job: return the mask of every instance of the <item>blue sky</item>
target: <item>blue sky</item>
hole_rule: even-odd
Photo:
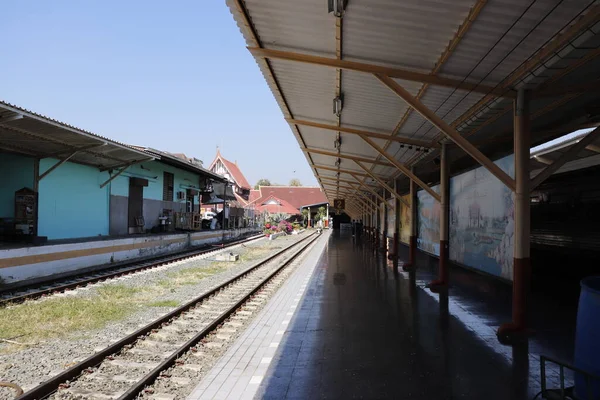
[[[127,143],[152,147],[173,152],[181,152],[202,159],[207,166],[212,160],[218,145],[224,157],[237,162],[251,184],[264,177],[285,184],[292,178],[299,178],[304,185],[317,184],[311,170],[255,62],[245,47],[245,42],[223,0],[167,1],[24,1],[4,1],[0,34],[6,38],[0,70],[0,99],[107,137]]]

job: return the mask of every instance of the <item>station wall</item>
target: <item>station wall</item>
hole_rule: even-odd
[[[128,211],[129,177],[136,177],[148,180],[148,186],[143,188],[143,213],[145,229],[150,229],[158,225],[158,218],[162,213],[164,208],[179,212],[185,211],[185,200],[177,200],[176,192],[192,187],[198,188],[199,182],[199,175],[155,161],[148,162],[129,167],[123,174],[111,182],[110,195],[110,208],[111,212],[110,225],[110,235],[128,234]],[[173,197],[170,201],[163,201],[164,171],[174,174]],[[194,195],[194,201],[196,212],[199,208],[199,195]]]
[[[392,238],[394,237],[395,229],[396,218],[395,213],[395,199],[393,196],[392,198],[386,200],[388,212],[387,213],[387,236],[388,238]]]
[[[511,280],[513,273],[514,194],[484,167],[480,167],[470,171],[454,177],[450,180],[450,229],[449,256],[451,260],[496,276]],[[494,162],[510,176],[514,178],[514,156],[510,155]]]
[[[411,232],[411,218],[410,207],[405,204],[410,204],[411,198],[410,200],[410,195],[406,195],[402,197],[406,203],[400,201],[400,236],[399,240],[405,244],[409,244]]]
[[[0,169],[3,173],[2,179],[0,179],[0,218],[14,218],[14,214],[15,192],[25,187],[34,189],[34,159],[10,153],[0,153]]]
[[[100,184],[109,178],[108,172],[101,172],[96,168],[78,164],[66,162],[42,179],[39,183],[38,232],[39,236],[46,236],[50,239],[64,239],[107,235],[109,231],[109,196],[108,187],[100,188]],[[40,160],[40,175],[60,160],[49,158]]]
[[[6,284],[12,284],[41,281],[51,276],[59,276],[71,274],[75,271],[81,272],[82,269],[100,269],[114,263],[118,262],[157,256],[238,237],[251,232],[250,228],[225,231],[209,231],[177,234],[173,235],[158,235],[112,239],[95,240],[78,243],[57,244],[38,246],[0,249],[0,278]]]
[[[514,194],[483,166],[450,178],[449,259],[465,266],[508,280],[512,280],[513,262]],[[418,206],[418,229],[417,248],[439,257],[440,205],[423,189],[417,192]],[[510,176],[514,178],[514,156],[510,155],[494,162]],[[432,188],[439,193],[439,185]],[[409,215],[409,210],[406,206],[404,211]],[[407,237],[401,234],[401,241]]]
[[[439,202],[435,201],[432,196],[424,190],[417,191],[417,247],[426,252],[439,256],[440,224],[440,206]],[[439,193],[439,185],[431,187],[435,192]]]

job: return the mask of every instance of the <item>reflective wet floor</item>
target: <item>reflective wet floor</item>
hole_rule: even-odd
[[[499,344],[495,335],[497,327],[510,318],[510,285],[457,267],[451,270],[451,287],[447,295],[434,294],[424,287],[436,274],[435,260],[420,254],[417,273],[394,272],[394,266],[373,253],[371,246],[335,232],[319,261],[306,292],[264,379],[258,393],[261,398],[284,399],[349,398],[444,399],[531,399],[541,390],[539,355],[544,354],[569,362],[573,345],[574,310],[572,306],[562,306],[541,295],[534,296],[533,325],[537,333],[528,341],[512,347]],[[555,367],[548,371],[549,386],[558,386],[558,373]]]

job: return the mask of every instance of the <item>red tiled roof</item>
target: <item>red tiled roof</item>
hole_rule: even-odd
[[[232,163],[232,162],[226,159],[221,155],[219,150],[218,150],[215,158],[208,169],[212,170],[213,165],[215,165],[216,161],[220,159],[223,164],[228,171],[235,182],[239,187],[247,189],[251,189],[251,186],[239,168],[236,163]]]
[[[241,196],[236,193],[234,193],[235,196],[238,202],[242,204],[244,206],[248,204],[248,201],[246,200]]]
[[[253,202],[261,197],[262,197],[260,190],[253,190],[253,188],[250,192],[249,196],[248,203],[252,203]]]
[[[300,211],[288,202],[284,200],[277,198],[274,196],[269,196],[259,203],[256,203],[256,207],[255,210],[260,213],[265,212],[265,211],[272,214],[280,213],[292,215],[298,214]],[[280,204],[263,204],[271,200],[274,200]]]
[[[305,205],[323,203],[329,202],[326,197],[319,187],[293,186],[261,186],[260,191],[261,197],[254,201],[258,204],[264,203],[264,200],[270,196],[274,196],[278,199],[286,201],[298,210]]]

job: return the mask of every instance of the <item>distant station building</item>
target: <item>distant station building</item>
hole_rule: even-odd
[[[204,168],[199,160],[150,148],[123,144],[4,102],[0,102],[0,170],[4,173],[0,183],[0,277],[5,284],[126,259],[171,252],[245,233],[239,229],[234,233],[212,229],[201,221],[200,206],[201,198],[236,199],[226,193],[226,179]]]
[[[264,218],[267,215],[276,215],[285,218],[300,214],[302,206],[309,204],[327,203],[326,197],[319,187],[305,186],[261,186],[254,190],[245,177],[236,161],[232,162],[223,157],[218,148],[217,153],[209,168],[211,172],[226,178],[231,185],[235,196],[235,201],[227,202],[231,214],[242,215],[249,220]],[[214,207],[204,206],[203,213],[212,209],[221,210],[221,204]]]

